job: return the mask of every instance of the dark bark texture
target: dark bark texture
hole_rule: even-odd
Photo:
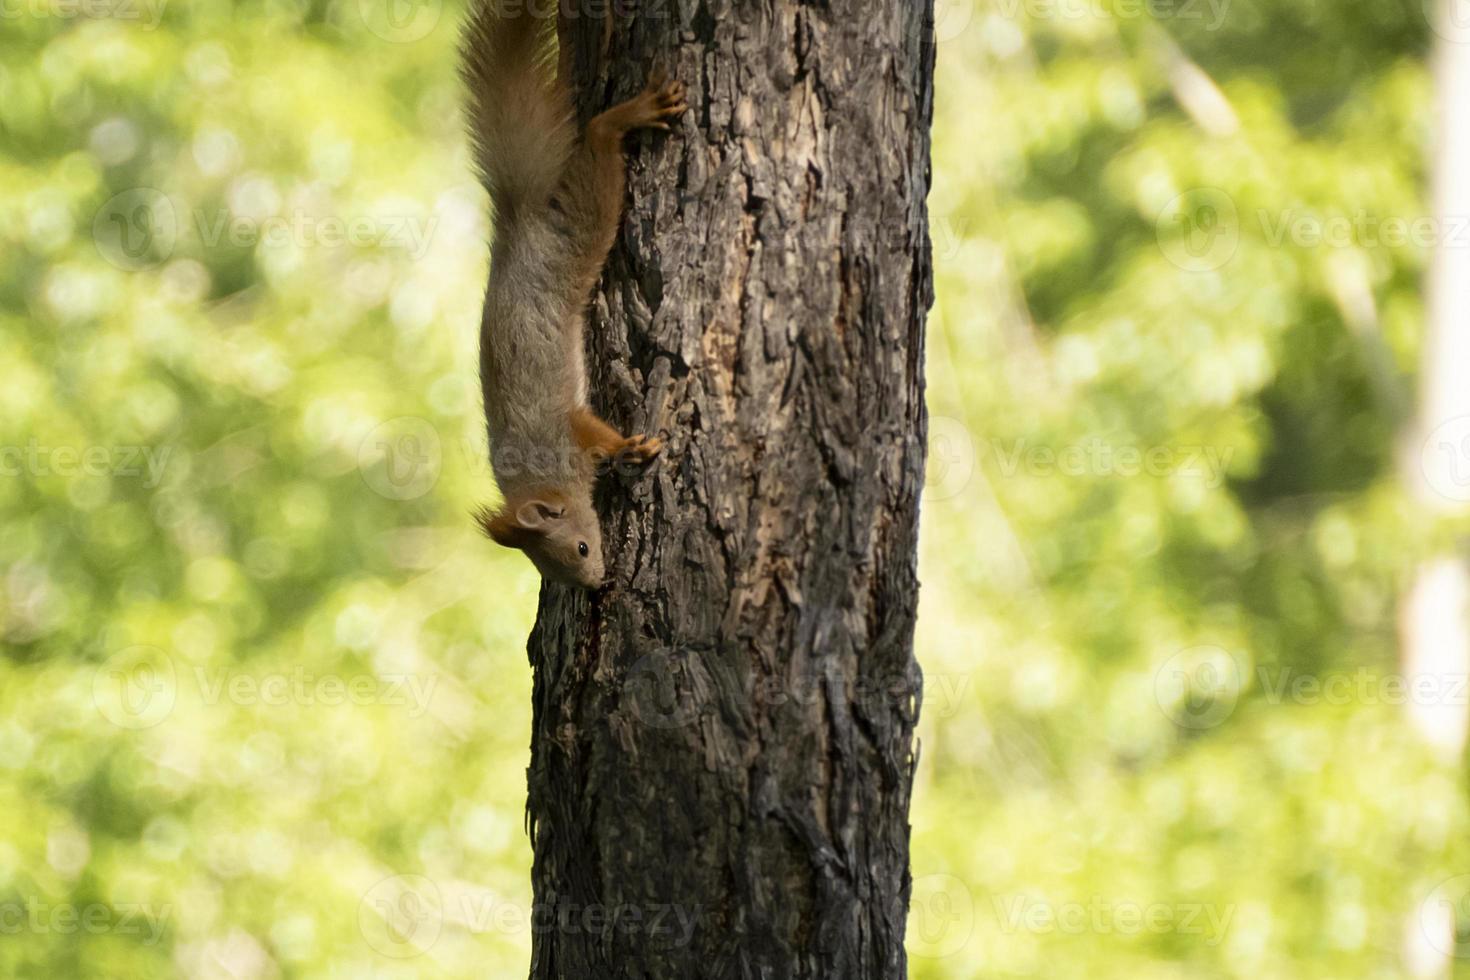
[[[918,505],[924,466],[923,323],[932,295],[926,208],[932,92],[932,0],[644,0],[632,11],[615,1],[610,36],[600,5],[564,9],[582,118],[636,92],[656,65],[688,83],[690,110],[671,134],[641,133],[629,139],[629,210],[589,316],[593,406],[625,430],[661,433],[665,454],[647,473],[614,473],[600,490],[610,587],[596,597],[545,585],[529,651],[535,678],[528,809],[537,913],[532,980],[690,980],[696,978],[894,979],[907,975],[903,944],[908,891],[908,810],[917,750],[913,737],[922,681],[913,655]]]

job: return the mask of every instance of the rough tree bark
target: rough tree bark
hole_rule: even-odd
[[[630,209],[592,308],[589,338],[595,408],[628,431],[662,431],[667,449],[650,473],[616,476],[601,492],[611,589],[593,598],[547,585],[528,649],[535,679],[528,808],[537,914],[532,980],[618,980],[622,978],[898,978],[906,975],[903,941],[908,892],[908,809],[917,749],[912,739],[922,682],[913,655],[918,501],[924,464],[923,325],[932,292],[926,209],[932,91],[932,1],[643,0],[635,12],[615,15],[605,55],[603,18],[563,3],[583,118],[638,89],[655,63],[689,84],[691,111],[672,134],[638,134],[630,144]]]

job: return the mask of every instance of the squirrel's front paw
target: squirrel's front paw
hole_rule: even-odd
[[[652,74],[645,88],[637,98],[639,112],[638,126],[667,130],[671,129],[669,121],[684,113],[688,108],[686,100],[687,89],[683,82],[669,79],[663,70],[659,69]]]
[[[614,454],[614,460],[616,464],[628,463],[642,465],[650,462],[658,456],[662,448],[662,443],[658,438],[641,435],[627,437]]]

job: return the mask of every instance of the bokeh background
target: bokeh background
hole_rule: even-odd
[[[1463,761],[1463,502],[1470,497],[1470,426],[1423,417],[1429,272],[1438,250],[1470,247],[1470,230],[1434,210],[1434,52],[1463,47],[1418,0],[940,0],[932,207],[938,301],[929,325],[932,466],[923,511],[918,654],[927,674],[913,820],[912,976],[921,979],[1470,977],[1470,854]],[[0,976],[26,978],[446,978],[524,976],[532,934],[523,787],[530,719],[526,648],[538,584],[530,565],[477,539],[466,512],[490,496],[473,357],[487,228],[459,125],[453,46],[463,4],[436,0],[8,0],[0,20]]]

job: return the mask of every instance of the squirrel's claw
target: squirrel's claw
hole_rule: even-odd
[[[662,444],[659,438],[640,435],[627,438],[617,454],[619,461],[625,460],[638,463],[647,463],[656,458],[661,452]]]
[[[662,450],[662,442],[658,438],[644,435],[634,435],[626,438],[609,453],[605,450],[594,451],[594,457],[597,461],[599,470],[605,472],[615,471],[627,474],[634,468],[644,466],[658,457]]]
[[[687,98],[687,88],[682,81],[669,79],[667,74],[661,67],[652,73],[642,94],[642,101],[647,108],[648,118],[643,125],[664,130],[672,129],[668,121],[688,111]]]

